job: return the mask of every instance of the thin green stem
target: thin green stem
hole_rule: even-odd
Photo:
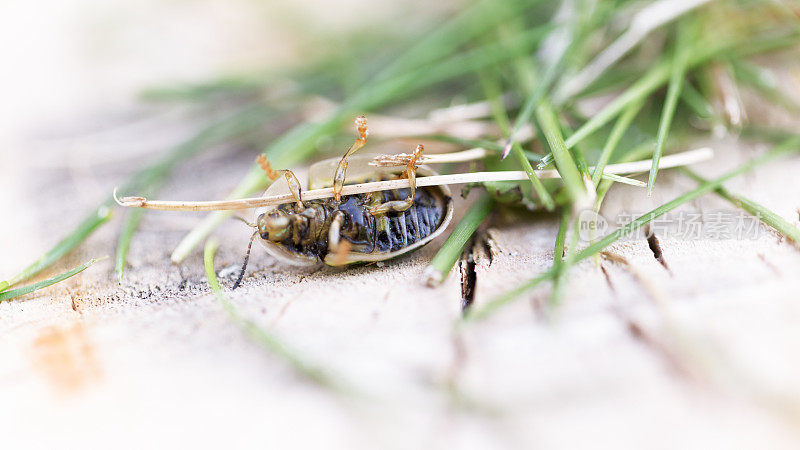
[[[536,110],[537,121],[541,127],[551,151],[554,157],[557,169],[565,186],[567,192],[574,206],[579,206],[583,204],[586,198],[586,191],[576,164],[566,146],[554,111],[551,105],[545,101],[541,101]]]
[[[796,244],[800,244],[800,230],[795,226],[784,219],[779,215],[760,204],[752,200],[730,191],[723,186],[719,186],[714,191],[719,196],[752,215],[765,224],[773,228]],[[710,181],[687,168],[679,168],[680,171],[702,185]]]
[[[573,246],[566,247],[566,236],[571,223],[570,218],[571,216],[568,208],[563,208],[561,212],[561,219],[555,242],[554,251],[553,269],[555,274],[553,289],[551,293],[551,305],[558,304],[563,296],[564,288],[564,282],[569,266],[568,262],[571,258],[567,257],[565,249],[568,248],[573,254],[575,250]]]
[[[628,105],[623,113],[615,124],[603,148],[596,164],[595,169],[592,175],[592,182],[597,188],[602,178],[603,172],[612,154],[632,122],[641,109],[644,103],[643,99]]]
[[[12,299],[45,288],[69,278],[83,271],[99,260],[97,259],[93,259],[85,263],[66,272],[46,280],[41,281],[30,285],[15,289],[0,291],[0,302]]]
[[[297,373],[312,382],[325,387],[339,389],[338,384],[333,381],[326,372],[298,357],[293,350],[289,349],[279,338],[246,318],[240,313],[222,290],[214,270],[214,258],[218,245],[216,239],[209,239],[206,243],[204,251],[204,264],[209,286],[225,312],[236,326],[257,343],[283,361]]]
[[[653,155],[651,168],[649,174],[647,193],[651,195],[655,182],[659,167],[659,163],[674,115],[684,80],[688,59],[688,55],[690,51],[688,42],[691,38],[685,26],[679,26],[677,31],[678,37],[671,66],[669,83],[659,125],[656,142],[656,146]]]
[[[680,94],[680,97],[688,107],[692,109],[698,117],[705,119],[709,119],[713,117],[714,113],[712,108],[708,102],[698,90],[688,81],[684,81],[683,87]]]
[[[86,216],[83,221],[78,224],[74,230],[60,241],[52,248],[37,260],[15,276],[4,282],[0,283],[0,291],[2,291],[31,278],[50,266],[76,247],[92,234],[96,229],[111,219],[112,213],[110,206],[110,201],[106,202]]]
[[[509,133],[510,122],[503,104],[502,103],[502,91],[496,80],[490,80],[485,76],[481,76],[482,85],[491,108],[493,117],[503,133]],[[552,197],[543,184],[531,165],[519,143],[514,143],[514,154],[520,164],[531,182],[533,190],[537,195],[543,206],[548,210],[553,210],[555,206]]]
[[[480,196],[470,207],[463,217],[454,228],[443,245],[434,257],[424,274],[425,280],[428,285],[433,286],[440,284],[450,272],[474,233],[492,210],[494,203],[490,195],[483,191]]]

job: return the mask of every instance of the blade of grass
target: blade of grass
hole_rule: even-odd
[[[713,110],[708,102],[698,90],[688,81],[684,81],[683,88],[681,91],[680,96],[684,103],[692,109],[697,115],[699,117],[703,119],[710,119],[714,114]]]
[[[618,161],[622,163],[650,157],[652,154],[654,147],[654,142],[651,140],[645,142],[631,150],[623,157]],[[598,213],[606,194],[613,184],[611,180],[602,180],[598,186],[597,191],[597,197],[595,201],[594,211]]]
[[[116,251],[115,268],[118,284],[122,283],[124,272],[127,262],[127,255],[129,250],[133,235],[138,228],[144,215],[144,209],[136,209],[128,212],[119,237]]]
[[[615,124],[601,152],[601,156],[599,157],[592,175],[592,181],[596,188],[599,186],[603,173],[603,171],[617,145],[644,104],[644,100],[639,100],[628,105],[623,113]]]
[[[541,2],[543,0],[523,1],[510,1],[484,0],[471,6],[437,27],[429,34],[397,58],[376,77],[378,81],[389,78],[411,67],[417,67],[435,62],[439,59],[456,51],[466,42],[475,38],[484,32],[489,30]]]
[[[569,266],[568,261],[570,258],[566,256],[565,252],[567,231],[570,225],[570,214],[569,209],[565,208],[561,212],[561,219],[554,246],[554,258],[552,268],[555,274],[553,290],[552,290],[550,298],[552,306],[558,304],[563,296],[564,282]],[[574,253],[575,249],[570,245],[570,250]]]
[[[432,287],[440,284],[447,276],[458,259],[477,228],[485,219],[492,210],[494,203],[490,195],[483,191],[480,196],[454,228],[443,245],[423,273],[423,278],[428,286]]]
[[[682,22],[678,26],[677,33],[678,35],[670,72],[670,77],[665,101],[663,107],[658,130],[655,150],[653,154],[653,164],[650,169],[648,183],[647,194],[651,197],[658,171],[659,163],[674,115],[676,108],[678,99],[683,85],[688,57],[690,51],[689,44],[694,34],[689,32],[688,27]]]
[[[613,174],[604,173],[601,178],[602,180],[606,180],[611,182],[615,182],[639,187],[646,187],[647,184],[638,180],[627,177],[617,175]]]
[[[515,119],[513,126],[507,133],[508,137],[504,146],[501,157],[505,158],[513,148],[516,143],[516,135],[524,125],[530,122],[536,107],[545,94],[550,88],[557,77],[563,70],[569,55],[577,42],[574,35],[575,31],[573,29],[569,44],[565,46],[563,50],[557,58],[554,64],[548,65],[541,79],[537,81],[535,89],[526,93],[527,95],[525,102],[522,107],[520,112]]]
[[[15,289],[7,290],[0,292],[0,302],[8,300],[30,293],[40,290],[67,279],[83,271],[99,260],[97,259],[93,259],[85,263],[66,272],[46,280],[41,281],[30,285]]]
[[[574,207],[580,208],[586,202],[587,194],[576,164],[566,146],[554,111],[549,103],[541,100],[539,105],[536,109],[536,117],[553,155],[555,160],[556,165]]]
[[[732,192],[723,186],[720,186],[714,190],[719,196],[754,216],[765,224],[773,228],[796,244],[800,244],[800,229],[788,222],[779,215],[758,203],[752,200]],[[700,184],[704,184],[709,183],[709,180],[690,170],[685,168],[679,168],[680,171]]]
[[[85,217],[83,221],[78,224],[75,229],[36,261],[8,280],[0,284],[0,291],[3,291],[36,275],[53,264],[80,244],[98,228],[105,223],[111,218],[112,214],[110,204],[103,204]]]
[[[789,112],[796,113],[800,110],[800,106],[791,96],[786,95],[785,88],[780,87],[774,74],[766,69],[756,66],[747,61],[738,59],[732,59],[731,62],[736,79],[750,86],[759,92],[768,100],[780,106]]]
[[[510,122],[505,109],[502,99],[502,90],[496,80],[488,78],[488,74],[480,77],[481,83],[490,106],[495,123],[499,126],[504,134],[509,134]],[[514,149],[515,155],[531,182],[533,190],[537,195],[543,206],[548,210],[553,210],[555,206],[552,198],[540,179],[536,174],[520,145],[515,142]]]
[[[284,362],[298,374],[314,383],[325,387],[338,389],[338,385],[329,376],[326,372],[300,358],[291,350],[276,336],[242,316],[222,290],[214,270],[214,256],[219,243],[214,239],[209,239],[206,243],[204,251],[204,266],[210,289],[218,300],[223,309],[235,325],[254,341]]]
[[[664,214],[673,210],[678,207],[718,188],[730,179],[750,171],[763,164],[781,157],[800,151],[800,137],[795,136],[783,142],[764,154],[748,161],[733,170],[694,189],[685,193],[639,217],[631,222],[609,234],[600,240],[591,244],[576,255],[575,262],[591,257],[623,237],[628,235]],[[497,297],[480,308],[471,310],[463,319],[468,320],[479,320],[484,319],[499,308],[513,301],[526,292],[544,281],[552,279],[557,273],[553,265],[551,268],[517,287]]]

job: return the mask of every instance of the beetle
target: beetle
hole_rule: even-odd
[[[291,265],[313,267],[323,265],[342,266],[387,260],[420,248],[442,233],[448,227],[453,215],[453,203],[450,189],[445,185],[416,188],[416,177],[438,175],[430,167],[415,164],[425,148],[418,144],[412,157],[405,167],[378,168],[367,165],[373,158],[352,156],[365,145],[368,133],[366,118],[362,115],[356,119],[357,139],[340,160],[336,158],[321,161],[310,167],[308,189],[332,187],[335,195],[331,198],[303,201],[301,183],[290,169],[274,170],[262,154],[257,161],[268,177],[274,181],[283,176],[287,183],[273,183],[263,195],[270,196],[291,192],[294,202],[258,209],[255,218],[255,228],[239,278],[233,286],[238,286],[245,272],[253,239],[257,238],[267,252],[278,259]],[[346,184],[389,180],[408,177],[410,187],[392,190],[350,195],[340,195]]]

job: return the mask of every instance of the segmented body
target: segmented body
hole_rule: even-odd
[[[304,210],[300,211],[298,205],[293,203],[280,205],[277,209],[285,214],[291,221],[291,233],[278,243],[290,252],[318,258],[324,260],[329,251],[328,239],[331,222],[336,212],[340,211],[344,214],[340,234],[340,239],[349,243],[349,252],[358,253],[386,253],[395,252],[414,244],[429,236],[439,228],[445,216],[441,203],[436,201],[435,195],[431,188],[417,188],[414,198],[414,203],[409,210],[398,212],[391,212],[374,216],[369,213],[369,208],[384,202],[405,199],[408,195],[408,189],[401,189],[346,196],[342,197],[339,203],[332,199],[306,201]]]

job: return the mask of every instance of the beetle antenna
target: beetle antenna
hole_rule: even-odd
[[[248,226],[252,228],[257,228],[257,225],[254,224],[239,216],[234,216],[231,218],[236,219],[242,222]]]
[[[255,238],[258,234],[258,231],[253,233],[250,239],[240,273],[236,281],[232,287],[232,291],[238,288],[240,284],[243,279],[249,259],[253,242]]]

